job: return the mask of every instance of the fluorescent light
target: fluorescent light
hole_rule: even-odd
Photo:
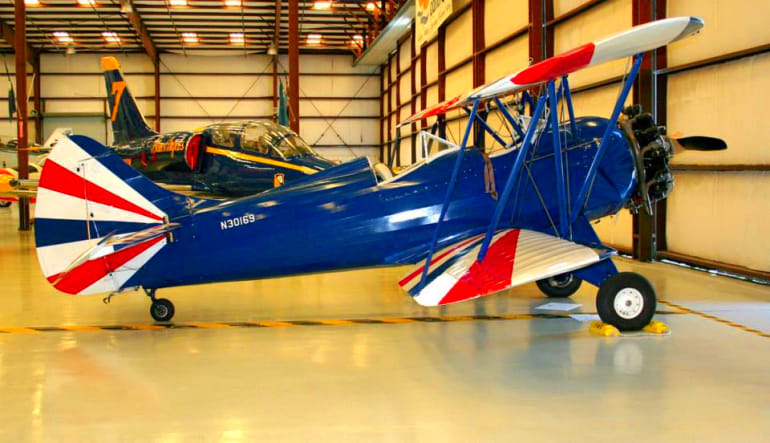
[[[230,33],[229,37],[231,45],[232,44],[244,44],[245,42],[244,34],[242,33]]]
[[[232,7],[237,7],[241,6],[241,0],[224,0],[225,6]]]
[[[187,6],[187,0],[169,0],[169,5],[172,6]]]
[[[94,0],[77,0],[78,4],[82,6],[94,6],[96,5],[96,1]]]
[[[116,32],[107,31],[103,31],[102,35],[107,43],[120,43],[120,39]]]
[[[377,5],[373,2],[368,2],[366,5],[366,9],[369,11],[373,11],[377,9]]]
[[[40,6],[40,1],[38,0],[24,0],[24,4],[27,6]]]
[[[307,37],[307,44],[312,45],[316,45],[320,44],[322,39],[322,35],[320,34],[309,34]]]
[[[64,31],[57,31],[53,33],[53,34],[56,40],[60,43],[70,43],[74,42],[73,38],[70,36],[68,32]]]
[[[313,9],[320,10],[328,10],[332,8],[332,1],[315,1],[313,7]]]
[[[184,43],[198,43],[199,41],[197,34],[194,32],[186,32],[182,33],[182,39]]]

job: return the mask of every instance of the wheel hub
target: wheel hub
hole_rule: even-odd
[[[561,275],[548,278],[548,284],[553,287],[562,288],[567,287],[571,283],[573,279],[573,275],[571,273],[566,275]]]
[[[168,313],[168,309],[165,305],[157,304],[154,309],[155,309],[156,314],[160,317],[166,317]]]
[[[644,307],[644,299],[640,291],[634,288],[623,288],[616,295],[613,303],[615,312],[623,319],[632,319],[640,315]]]

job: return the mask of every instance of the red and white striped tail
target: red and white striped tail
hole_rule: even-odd
[[[119,291],[136,272],[166,245],[166,236],[156,236],[125,244],[118,242],[100,243],[103,239],[128,235],[164,224],[168,217],[151,198],[158,195],[156,186],[96,141],[79,135],[60,139],[45,163],[39,183],[36,211],[36,244],[38,257],[44,276],[58,289],[69,294],[87,294]]]
[[[549,235],[524,229],[510,229],[500,231],[495,234],[485,257],[481,263],[476,261],[484,236],[480,235],[462,241],[438,251],[431,260],[425,284],[421,289],[419,285],[425,265],[425,261],[419,264],[399,282],[400,286],[412,295],[419,304],[426,306],[437,306],[472,299],[545,278],[576,270],[597,262],[602,259],[600,252],[588,247]]]

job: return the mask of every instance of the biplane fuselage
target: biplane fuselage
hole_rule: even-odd
[[[379,183],[366,159],[361,158],[266,193],[196,210],[188,217],[172,220],[183,224],[174,233],[175,239],[133,277],[145,287],[155,288],[218,281],[243,280],[352,268],[413,263],[423,258],[429,248],[453,165],[458,153],[457,149],[443,152],[389,180]],[[485,163],[479,150],[470,149],[466,154],[449,209],[442,225],[439,246],[485,232],[497,202],[484,190]],[[552,205],[557,199],[550,132],[544,132],[528,166],[534,180],[524,180],[516,189],[516,207],[508,204],[500,228],[519,227],[554,234],[553,226],[538,199]],[[596,184],[583,212],[592,220],[618,211],[630,197],[636,184],[632,152],[619,129],[615,130],[600,168]],[[585,177],[608,121],[600,118],[578,118],[578,136],[573,138],[565,126],[561,131],[568,141],[565,167],[568,171],[570,193],[573,200]],[[513,149],[490,156],[497,185],[502,190],[518,151]],[[204,267],[194,265],[203,259],[209,264]]]

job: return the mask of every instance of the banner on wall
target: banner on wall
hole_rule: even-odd
[[[417,0],[415,11],[415,30],[416,44],[418,47],[430,40],[437,34],[439,28],[452,13],[452,0]]]

